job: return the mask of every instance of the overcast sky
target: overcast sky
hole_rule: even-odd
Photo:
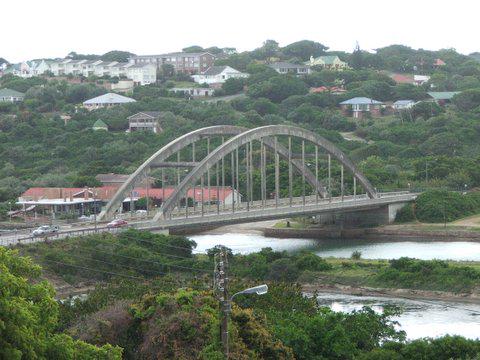
[[[150,54],[177,51],[189,45],[235,47],[240,51],[259,47],[265,39],[275,39],[282,46],[298,40],[308,39],[320,42],[335,50],[352,51],[357,40],[362,49],[370,50],[392,44],[402,44],[417,48],[431,49],[452,48],[466,54],[480,50],[478,23],[480,4],[477,0],[458,0],[454,1],[436,0],[349,0],[337,1],[315,0],[245,0],[241,1],[217,0],[130,0],[25,0],[21,2],[11,1],[0,1],[0,56],[12,62],[36,58],[63,57],[70,52],[102,54],[111,50],[126,50],[138,54]]]

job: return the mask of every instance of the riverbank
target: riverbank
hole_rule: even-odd
[[[358,296],[377,296],[395,298],[402,298],[412,300],[443,301],[449,302],[466,303],[476,304],[480,305],[480,294],[456,293],[444,291],[435,291],[425,290],[381,288],[355,286],[340,284],[310,283],[305,284],[301,284],[303,292],[307,294],[322,293],[331,293]]]
[[[385,226],[386,227],[347,229],[343,229],[335,227],[311,228],[287,228],[267,227],[263,229],[263,234],[268,237],[287,238],[324,239],[356,239],[360,238],[371,241],[446,241],[450,242],[455,241],[465,241],[480,242],[480,231],[459,230],[451,229],[438,229],[433,230],[420,228],[414,229],[406,227],[398,226],[393,227]]]

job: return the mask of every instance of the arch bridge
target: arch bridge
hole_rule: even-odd
[[[202,128],[184,135],[172,141],[156,152],[139,167],[118,190],[99,215],[99,220],[109,220],[117,215],[126,199],[130,198],[130,208],[133,212],[134,190],[142,184],[147,202],[147,215],[153,215],[144,227],[187,227],[193,225],[215,225],[256,221],[296,216],[378,209],[387,207],[387,217],[391,217],[389,206],[397,204],[397,208],[406,202],[413,200],[415,195],[408,192],[378,193],[369,181],[353,162],[333,143],[313,132],[302,128],[284,125],[271,125],[251,129],[235,126],[222,125]],[[149,179],[152,172],[160,173],[161,187],[161,205],[152,213],[149,201]]]

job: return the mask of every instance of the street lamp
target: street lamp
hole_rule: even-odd
[[[268,286],[265,284],[245,289],[236,293],[229,298],[223,302],[223,317],[221,325],[222,331],[221,337],[222,339],[225,357],[227,359],[229,358],[228,327],[228,317],[231,310],[231,302],[235,296],[243,294],[250,294],[263,295],[268,292]]]
[[[250,294],[263,295],[267,293],[268,291],[268,286],[265,284],[257,286],[256,287],[248,288],[239,292],[238,292],[231,296],[230,301],[232,301],[235,296],[243,294]]]

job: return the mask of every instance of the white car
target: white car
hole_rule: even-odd
[[[59,227],[55,225],[43,225],[33,231],[32,234],[34,236],[44,236],[53,234],[58,233],[59,229]]]

